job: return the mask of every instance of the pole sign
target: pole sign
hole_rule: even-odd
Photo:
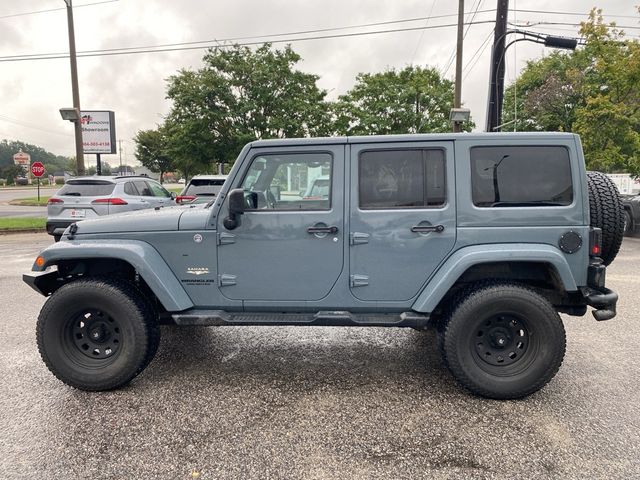
[[[19,150],[19,152],[13,155],[14,164],[23,167],[27,171],[31,162],[31,158],[29,154],[27,153],[22,152],[22,150]]]
[[[116,154],[115,118],[113,111],[81,111],[81,122],[83,146],[83,152],[86,154]]]
[[[40,162],[34,162],[31,166],[31,173],[36,177],[41,177],[44,175],[45,171],[44,165]]]

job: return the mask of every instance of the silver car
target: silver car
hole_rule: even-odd
[[[187,183],[176,199],[176,203],[181,204],[191,204],[208,203],[219,193],[227,178],[227,175],[196,175]]]
[[[174,204],[175,194],[171,193],[156,181],[146,177],[136,176],[93,176],[75,178],[67,181],[65,185],[48,200],[46,230],[57,242],[64,231],[70,224],[86,219],[95,218],[100,216],[170,205]]]

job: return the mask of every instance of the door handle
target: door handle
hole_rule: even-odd
[[[428,233],[433,232],[440,233],[444,231],[445,227],[442,225],[415,225],[410,228],[411,232],[418,233]]]
[[[310,234],[323,234],[321,233],[330,234],[334,234],[338,232],[338,227],[334,226],[324,226],[322,227],[315,226],[311,227],[308,227],[306,231]]]

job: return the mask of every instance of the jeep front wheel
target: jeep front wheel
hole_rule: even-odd
[[[82,279],[70,283],[57,290],[44,305],[37,322],[37,342],[40,353],[49,370],[64,383],[79,389],[95,391],[114,389],[127,384],[150,362],[150,354],[155,353],[159,332],[153,313],[134,285],[122,280]]]
[[[456,379],[471,392],[490,398],[501,399],[511,399],[524,397],[542,388],[557,372],[564,357],[566,341],[564,328],[560,317],[547,300],[527,287],[513,284],[494,284],[479,287],[460,299],[452,309],[443,331],[443,353],[445,362]]]

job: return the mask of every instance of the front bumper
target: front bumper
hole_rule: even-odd
[[[47,296],[54,292],[61,284],[56,271],[31,272],[23,274],[23,281],[37,292],[45,296]]]

